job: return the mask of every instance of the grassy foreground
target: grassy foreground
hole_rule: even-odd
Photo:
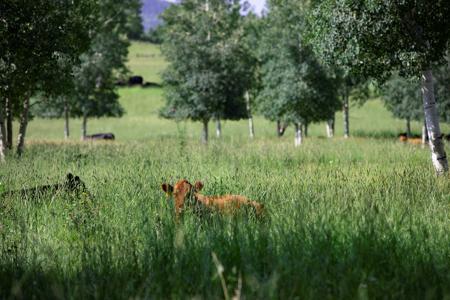
[[[342,140],[341,114],[337,115],[336,139],[325,139],[324,124],[311,125],[310,136],[300,148],[294,149],[292,127],[281,140],[274,136],[274,124],[257,117],[255,121],[257,138],[249,141],[246,121],[224,123],[222,141],[212,137],[209,146],[199,145],[200,125],[191,122],[177,123],[157,118],[157,112],[163,102],[161,89],[124,88],[120,90],[121,101],[128,113],[122,118],[89,120],[88,132],[113,131],[118,139],[112,143],[79,143],[79,120],[71,120],[71,141],[62,141],[63,121],[35,119],[30,123],[26,154],[20,161],[12,157],[0,169],[1,190],[9,190],[62,181],[67,171],[79,175],[85,182],[91,194],[46,193],[35,199],[16,197],[0,197],[0,298],[31,298],[82,299],[86,298],[217,299],[234,296],[237,288],[244,299],[289,299],[446,298],[450,298],[450,183],[448,178],[435,178],[427,149],[400,144],[393,137],[404,128],[403,122],[391,118],[379,101],[371,101],[361,108],[352,108],[350,121],[353,138]],[[225,217],[216,215],[201,219],[187,212],[179,224],[173,220],[173,205],[159,188],[162,182],[173,182],[181,178],[204,181],[204,194],[239,193],[264,203],[268,209],[268,218],[261,222],[245,216]],[[142,44],[133,44],[130,60],[131,68],[153,64],[157,70],[164,64],[155,47]],[[133,73],[143,75],[147,81],[159,81],[157,73],[143,70],[133,69]],[[154,54],[159,58],[150,63],[140,52]],[[414,122],[414,131],[419,132],[420,124]]]
[[[300,149],[293,149],[290,143],[268,139],[254,142],[241,141],[214,142],[206,147],[187,141],[181,133],[178,139],[162,138],[146,143],[110,144],[32,144],[21,161],[10,160],[1,170],[2,181],[8,189],[18,189],[24,186],[59,181],[67,170],[80,175],[93,195],[48,194],[34,200],[17,197],[2,199],[0,214],[0,297],[77,298],[186,298],[197,296],[204,298],[223,298],[224,294],[212,254],[216,254],[224,269],[224,277],[230,296],[242,280],[241,294],[248,298],[339,298],[346,299],[359,297],[420,298],[440,298],[450,293],[449,180],[435,178],[430,167],[428,151],[395,143],[352,139],[347,141],[339,140],[312,139]],[[270,217],[263,223],[241,215],[235,218],[215,216],[207,219],[199,219],[188,212],[178,225],[173,220],[173,204],[167,201],[159,186],[163,182],[185,177],[191,180],[204,180],[206,194],[240,193],[263,202],[268,208]]]

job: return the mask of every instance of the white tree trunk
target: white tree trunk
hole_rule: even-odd
[[[68,139],[70,135],[69,122],[69,110],[68,106],[67,101],[65,101],[64,108],[64,117],[65,121],[64,128],[64,137],[66,140]]]
[[[249,127],[249,134],[251,139],[253,139],[255,135],[253,120],[251,109],[251,106],[249,93],[250,92],[246,91],[245,95],[247,111],[248,115]]]
[[[207,144],[208,142],[208,126],[209,120],[205,120],[207,119],[203,120],[203,124],[202,135],[201,139],[203,144]],[[209,12],[209,2],[210,1],[206,0],[205,7],[205,11],[208,12]],[[208,29],[207,36],[207,38],[206,39],[208,43],[211,39],[211,33]],[[220,137],[221,132],[218,131],[216,127],[216,134]],[[220,119],[218,125],[220,126]]]
[[[252,140],[255,136],[255,133],[253,119],[252,117],[249,117],[248,122],[249,120],[249,135]]]
[[[217,138],[221,138],[222,134],[222,131],[221,122],[220,118],[217,118],[216,121],[216,136]]]
[[[441,134],[439,122],[439,116],[435,99],[433,81],[433,75],[431,69],[422,72],[421,88],[423,97],[423,101],[425,117],[431,152],[432,160],[435,170],[438,175],[441,175],[448,172],[448,163]]]
[[[303,141],[303,140],[302,123],[295,123],[295,147],[297,147],[301,145]]]
[[[331,118],[328,120],[326,125],[327,137],[330,138],[334,137],[335,120],[334,115],[333,118]]]
[[[82,126],[82,132],[81,139],[84,140],[86,139],[87,133],[87,113],[83,113]]]
[[[5,131],[4,112],[3,107],[0,107],[0,162],[4,162],[5,160]]]
[[[12,111],[11,103],[10,99],[6,98],[5,112],[6,116],[6,145],[5,145],[7,149],[11,150],[13,146],[13,138]]]
[[[411,137],[411,128],[410,119],[408,118],[406,118],[406,133],[408,138]]]
[[[27,95],[23,103],[23,109],[20,118],[19,131],[17,145],[16,153],[19,157],[23,154],[24,148],[24,143],[26,131],[28,123],[28,116],[30,99]]]
[[[204,121],[203,119],[203,126],[201,139],[202,143],[207,144],[208,142],[208,123],[209,121],[205,119]]]
[[[1,131],[2,131],[4,130],[0,130],[0,135],[1,136],[0,143],[0,163],[6,162],[5,161],[5,149],[3,139],[3,133]]]
[[[4,106],[3,104],[0,108],[0,128],[2,135],[2,139],[3,147],[6,147],[6,142],[7,144],[6,137],[6,130],[5,115],[5,111]]]
[[[285,131],[286,130],[288,125],[286,123],[282,125],[281,121],[279,119],[277,122],[277,135],[278,137],[282,137],[284,135]]]
[[[425,145],[428,141],[428,133],[426,127],[426,122],[424,119],[424,123],[422,127],[422,144]]]
[[[205,6],[205,11],[208,12],[209,12],[209,1],[206,1]],[[209,42],[211,39],[211,33],[208,29],[207,36],[207,41]]]
[[[350,136],[349,123],[349,99],[347,91],[345,89],[344,93],[343,100],[343,110],[344,128],[344,137],[347,138]]]

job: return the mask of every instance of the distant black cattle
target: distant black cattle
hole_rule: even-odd
[[[143,87],[147,88],[150,87],[161,87],[161,84],[153,82],[145,82],[143,85]]]
[[[87,136],[83,137],[83,140],[87,141],[90,140],[115,140],[115,135],[112,133],[96,133],[98,134],[89,135],[85,135]]]
[[[3,193],[2,196],[14,196],[19,195],[23,197],[31,198],[36,197],[42,194],[50,192],[54,193],[57,192],[85,192],[89,194],[86,188],[85,184],[79,177],[72,174],[68,173],[64,182],[62,183],[47,185],[36,186],[36,187],[24,189],[8,191]]]
[[[139,85],[143,85],[144,81],[144,80],[142,76],[131,76],[130,78],[129,76],[128,85],[130,86]]]

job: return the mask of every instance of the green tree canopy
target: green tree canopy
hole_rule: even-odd
[[[421,93],[419,88],[420,84],[418,80],[413,78],[407,79],[397,75],[395,75],[382,86],[382,96],[386,107],[396,118],[414,120],[418,121],[423,119],[423,113]]]
[[[250,66],[249,60],[253,59],[249,54],[250,50],[243,41],[245,34],[240,8],[239,1],[212,0],[208,1],[192,0],[187,0],[177,5],[171,6],[163,15],[165,27],[164,52],[170,64],[164,74],[164,81],[166,89],[166,106],[161,110],[161,115],[168,118],[180,119],[190,119],[196,121],[202,121],[205,127],[211,118],[229,119],[239,119],[247,116],[244,98],[245,91],[249,89],[253,78],[254,71]]]
[[[133,32],[136,22],[140,22],[139,8],[141,3],[137,0],[117,1],[107,0],[98,1],[99,9],[97,20],[97,25],[93,31],[93,37],[89,48],[79,58],[79,63],[69,71],[74,74],[71,88],[66,90],[62,93],[46,100],[35,110],[40,116],[49,117],[59,117],[63,116],[67,107],[70,111],[70,115],[74,117],[83,117],[83,135],[86,135],[86,118],[91,117],[119,117],[123,115],[124,111],[119,102],[115,84],[117,77],[128,72],[125,63],[127,58],[129,42],[127,36]]]
[[[440,0],[431,2],[423,0],[412,1],[334,0],[320,1],[311,19],[313,25],[311,33],[315,47],[329,62],[337,62],[350,68],[351,71],[382,80],[389,78],[393,71],[399,70],[401,74],[409,74],[416,76],[430,67],[432,63],[441,61],[445,53],[450,36],[450,1]]]
[[[418,121],[423,120],[423,106],[421,97],[420,84],[419,80],[416,78],[406,78],[402,77],[395,73],[381,88],[381,93],[386,107],[393,113],[394,117],[402,119],[408,119]],[[448,63],[446,63],[434,69],[435,79],[435,87],[437,98],[440,99],[438,106],[439,106],[440,120],[447,123],[450,123],[450,68]]]
[[[269,1],[269,13],[265,19],[265,25],[260,50],[262,65],[261,69],[262,77],[262,88],[258,98],[260,112],[267,118],[271,120],[283,120],[290,123],[308,123],[329,119],[340,106],[337,95],[337,82],[327,68],[322,65],[313,52],[304,35],[306,24],[304,4],[294,1]]]
[[[98,8],[95,1],[90,0],[66,1],[51,1],[47,0],[21,1],[6,0],[0,2],[0,94],[3,108],[7,111],[12,111],[12,115],[20,115],[20,121],[17,151],[18,155],[22,154],[28,120],[30,97],[42,92],[49,95],[60,93],[69,83],[72,75],[70,71],[73,65],[77,63],[79,55],[88,48],[91,40],[90,32],[97,19]],[[0,121],[2,132],[6,132],[3,123]]]
[[[446,60],[440,67],[435,68],[434,72],[436,80],[436,86],[435,86],[437,98],[439,99],[439,106],[440,120],[447,123],[450,123],[450,55],[446,55]]]
[[[437,173],[442,174],[448,172],[448,163],[442,140],[434,91],[432,65],[442,61],[450,39],[450,2],[446,0],[429,1],[425,0],[404,1],[386,0],[326,0],[319,3],[311,19],[313,26],[312,34],[315,47],[329,62],[337,62],[348,67],[353,73],[357,73],[384,81],[395,71],[405,74],[421,78],[421,86],[425,116],[429,138],[433,164]]]

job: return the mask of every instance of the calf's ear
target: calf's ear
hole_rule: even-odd
[[[201,191],[204,185],[203,184],[201,181],[197,181],[194,186],[196,191]]]
[[[161,186],[162,190],[166,193],[166,195],[170,196],[173,192],[173,186],[169,184],[165,183],[164,182]]]

